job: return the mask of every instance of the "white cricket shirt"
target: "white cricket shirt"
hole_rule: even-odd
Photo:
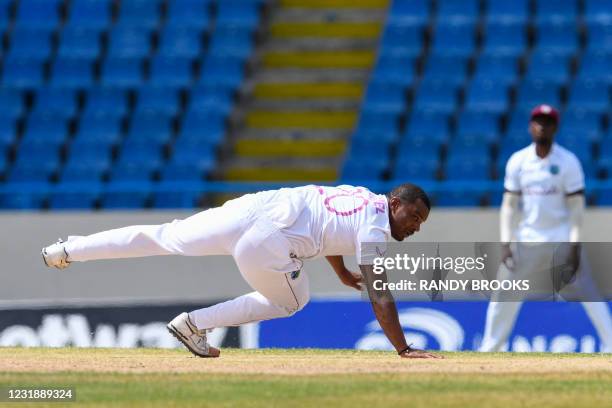
[[[550,153],[544,158],[537,157],[535,144],[532,144],[518,151],[511,156],[507,164],[504,185],[505,189],[514,192],[521,192],[522,218],[516,232],[516,239],[521,242],[565,242],[569,240],[570,227],[569,222],[569,213],[566,203],[566,195],[584,189],[584,176],[581,164],[578,159],[573,153],[553,142]]]
[[[379,254],[386,251],[386,243],[391,236],[387,200],[386,196],[374,194],[365,188],[346,185],[335,187],[327,187],[311,185],[297,188],[286,188],[256,194],[263,199],[261,208],[275,225],[280,228],[289,241],[298,258],[311,258],[332,255],[356,255],[358,264],[371,264],[376,254],[362,254],[362,243],[381,243],[375,246],[367,246],[369,251],[377,250]]]

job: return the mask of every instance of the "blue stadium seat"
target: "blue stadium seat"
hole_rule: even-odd
[[[52,62],[51,75],[51,85],[56,87],[69,88],[87,88],[93,85],[94,77],[93,79],[94,69],[93,63],[90,59],[64,58],[57,58]]]
[[[595,204],[599,206],[608,206],[612,205],[612,190],[609,189],[598,192],[595,196]]]
[[[560,89],[559,85],[553,82],[535,81],[531,81],[527,80],[522,82],[517,89],[517,107],[524,111],[529,110],[540,104],[548,104],[552,106],[560,106]]]
[[[259,24],[259,4],[256,2],[245,2],[241,0],[225,0],[217,4],[216,26],[221,27],[242,27],[254,29]]]
[[[597,22],[587,25],[588,36],[587,49],[592,52],[605,52],[608,54],[612,53],[612,24],[608,23],[602,23]]]
[[[143,83],[143,69],[142,60],[139,58],[107,58],[102,65],[102,84],[106,86],[125,87],[137,87]]]
[[[148,56],[151,47],[150,38],[150,31],[145,29],[122,26],[117,26],[109,33],[109,40],[108,55],[111,57],[128,57],[135,58]]]
[[[397,159],[407,159],[417,157],[423,157],[439,159],[443,143],[441,140],[434,138],[430,138],[419,136],[414,137],[407,137],[401,140],[397,148]]]
[[[99,196],[98,192],[83,191],[85,192],[54,192],[50,194],[49,201],[49,208],[53,210],[65,210],[88,209],[94,208]],[[92,188],[89,185],[88,188]]]
[[[94,156],[91,154],[93,150],[93,144],[91,150],[81,148],[80,146],[71,144],[70,150],[72,154],[70,155],[68,160],[61,170],[60,180],[64,182],[68,181],[75,182],[81,181],[85,182],[90,181],[94,182],[101,181],[102,177],[111,168],[111,163],[110,150],[105,150],[95,145],[98,154]]]
[[[10,11],[13,1],[14,0],[0,0],[0,31],[4,31],[9,26],[10,22]]]
[[[3,73],[2,84],[4,87],[15,88],[35,88],[43,83],[43,64],[41,61],[29,59],[14,58],[9,56],[3,60]]]
[[[472,207],[479,206],[483,199],[480,193],[474,192],[465,192],[447,191],[436,194],[433,200],[436,206],[447,207]]]
[[[204,174],[202,168],[195,163],[190,162],[186,162],[182,160],[171,160],[165,165],[161,172],[161,180],[168,181],[202,181]]]
[[[527,107],[532,105],[525,105],[525,109],[518,109],[510,113],[508,122],[506,130],[506,138],[512,134],[512,137],[520,138],[520,140],[525,140],[525,145],[529,144],[530,138],[528,131],[528,127],[530,118],[529,111]]]
[[[200,76],[200,84],[209,85],[225,86],[229,88],[235,89],[242,83],[244,76],[243,59],[235,58],[226,58],[212,57],[208,56],[202,65]]]
[[[90,150],[95,153],[95,148],[109,148],[119,143],[121,136],[120,121],[117,117],[105,115],[84,115],[81,118],[76,136],[72,144],[76,149],[77,145],[81,150]]]
[[[67,27],[76,28],[84,28],[101,31],[109,26],[111,22],[111,8],[112,0],[72,0],[70,4],[67,23]]]
[[[494,79],[475,80],[468,86],[465,109],[469,111],[473,111],[486,112],[490,114],[500,114],[506,111],[508,107],[509,85],[503,81]]]
[[[217,111],[225,114],[225,115],[229,114],[233,107],[234,102],[232,93],[225,89],[217,89],[208,87],[198,86],[190,89],[189,111],[199,112],[204,111]]]
[[[127,141],[141,142],[144,146],[148,144],[158,146],[166,143],[170,140],[172,133],[172,121],[170,117],[156,112],[147,111],[134,114],[131,121],[129,128]]]
[[[359,159],[347,158],[344,162],[340,173],[341,173],[340,181],[343,183],[370,181],[377,181],[382,179],[384,173],[387,169],[388,165],[388,159],[386,158],[372,158],[372,160],[365,161],[360,158]]]
[[[138,92],[137,97],[136,112],[157,112],[167,116],[172,116],[176,115],[180,108],[179,92],[174,88],[158,87],[143,87]]]
[[[8,57],[36,60],[45,60],[50,56],[52,48],[51,34],[47,31],[36,28],[23,28],[12,30],[10,45],[8,53]]]
[[[568,109],[562,114],[559,132],[562,138],[564,134],[572,135],[594,142],[598,141],[602,135],[602,121],[603,117],[602,112],[600,112],[580,108],[576,109]]]
[[[493,23],[519,23],[524,24],[528,21],[529,13],[529,0],[515,0],[511,1],[503,0],[486,0],[486,17],[488,22]]]
[[[72,90],[52,87],[42,87],[37,90],[35,97],[34,106],[33,110],[35,114],[43,114],[52,115],[64,119],[72,117],[76,114],[77,106],[76,92]]]
[[[447,140],[449,136],[449,132],[448,115],[440,112],[432,111],[413,111],[408,121],[405,131],[404,137],[408,138],[425,137],[443,140]]]
[[[405,87],[413,82],[415,75],[415,64],[414,59],[407,57],[399,57],[388,55],[383,55],[378,58],[370,80],[379,83],[385,83],[396,84]]]
[[[458,86],[463,84],[466,80],[467,58],[456,56],[439,56],[433,55],[428,58],[425,65],[424,73],[422,78],[422,82],[431,83],[438,83],[443,82],[450,85]]]
[[[485,180],[490,179],[491,171],[491,160],[488,156],[480,156],[472,155],[468,156],[458,155],[451,155],[447,160],[444,169],[445,178],[448,180]]]
[[[23,114],[24,110],[24,100],[21,92],[13,89],[0,88],[0,106],[2,106],[2,109],[0,113],[0,117],[4,118],[5,117],[15,118]]]
[[[608,54],[604,52],[587,52],[581,56],[580,67],[577,75],[577,79],[582,80],[603,81],[601,82],[612,83],[612,54]]]
[[[85,59],[93,60],[99,57],[101,50],[101,37],[100,32],[94,29],[78,28],[80,27],[72,28],[68,27],[63,30],[60,35],[58,54],[59,57],[63,57]]]
[[[602,82],[590,80],[583,80],[581,81],[575,81],[571,86],[569,94],[568,108],[575,109],[580,109],[591,110],[601,112],[608,110],[610,106],[610,97],[608,84]]]
[[[437,179],[440,165],[438,159],[433,157],[416,157],[414,156],[409,158],[397,157],[393,171],[393,179],[409,180],[416,182],[418,180],[429,181]]]
[[[147,28],[154,28],[159,24],[161,1],[159,0],[124,0],[119,3],[119,13],[118,24],[125,26]]]
[[[150,70],[150,84],[156,86],[186,87],[192,83],[192,63],[191,59],[185,58],[170,58],[161,56],[157,56],[151,61]]]
[[[585,6],[584,17],[587,22],[599,22],[610,23],[612,20],[612,1],[608,0],[585,0]]]
[[[58,142],[63,143],[67,135],[68,131],[67,121],[57,117],[57,115],[50,113],[42,113],[38,114],[34,113],[29,116],[27,122],[23,140],[37,140],[49,143]]]
[[[107,187],[107,190],[102,195],[100,202],[102,208],[108,210],[138,209],[142,208],[146,205],[150,195],[150,192],[138,191],[134,191],[134,182],[130,182],[120,181],[116,182],[110,181]],[[140,183],[138,184],[145,187],[150,184],[144,182]]]
[[[592,146],[590,142],[586,139],[578,136],[570,137],[564,137],[563,138],[561,134],[557,136],[556,141],[559,144],[569,150],[577,156],[581,163],[593,162]]]
[[[42,150],[30,150],[33,148],[30,145],[27,152],[20,151],[15,162],[9,171],[7,180],[11,182],[45,182],[49,181],[51,176],[56,172],[59,166],[59,160],[56,156],[52,156],[51,151],[47,148],[46,153]]]
[[[4,155],[5,160],[6,159],[5,154],[11,147],[14,143],[16,138],[16,121],[14,117],[12,117],[0,114],[0,154]]]
[[[213,0],[174,0],[168,3],[168,11],[166,25],[174,27],[189,28],[193,28],[201,30],[205,29],[210,23],[210,5]]]
[[[537,28],[537,36],[536,49],[545,53],[569,56],[577,53],[579,49],[578,36],[575,22],[570,21],[564,23],[554,22],[547,22],[540,24]]]
[[[180,191],[182,192],[164,193],[153,193],[153,208],[164,209],[191,209],[198,206],[198,201],[200,197],[200,193],[193,191]]]
[[[575,0],[536,0],[536,17],[538,23],[553,21],[556,22],[575,22],[578,14],[577,1]]]
[[[423,49],[423,28],[418,26],[401,26],[387,25],[384,30],[380,44],[380,49],[379,51],[381,55],[398,55],[415,57],[421,54]]]
[[[123,162],[119,162],[114,164],[111,169],[109,175],[110,180],[115,181],[149,181],[152,179],[154,170],[142,165],[142,162]]]
[[[225,132],[225,117],[222,113],[204,112],[188,112],[181,125],[180,132],[180,138],[199,138],[207,140],[214,144],[218,144],[221,140]]]
[[[367,111],[390,112],[398,114],[405,109],[406,101],[405,89],[397,84],[393,84],[370,82],[366,91],[362,106],[362,110]]]
[[[206,175],[215,168],[215,146],[210,141],[203,138],[198,139],[183,137],[182,136],[177,140],[172,149],[171,163],[175,166],[179,164],[189,164],[196,167],[198,170],[197,174],[202,175]]]
[[[479,0],[438,0],[437,3],[438,8],[437,11],[437,16],[438,20],[451,21],[462,21],[475,22],[480,15],[479,4]]]
[[[487,170],[480,176],[486,179],[490,177],[491,173],[490,171],[491,149],[491,144],[477,136],[471,137],[473,136],[466,135],[461,138],[457,138],[452,140],[447,147],[447,161],[454,162],[464,161],[469,162],[481,160],[481,159],[486,157],[488,165]],[[457,177],[458,180],[466,177],[462,176],[461,177]]]
[[[24,192],[22,193],[18,193],[0,194],[0,208],[10,210],[37,210],[42,208],[45,202],[46,194],[44,193],[34,193]],[[41,191],[44,191],[43,187],[47,186],[46,182],[40,183]],[[8,186],[11,183],[7,183]]]
[[[551,54],[552,53],[534,53],[531,57],[525,77],[527,80],[536,81],[540,80],[560,84],[564,84],[568,82],[570,75],[570,67],[569,60],[567,56]]]
[[[474,24],[470,23],[458,23],[454,24],[444,23],[438,23],[434,31],[431,52],[433,55],[454,56],[469,56],[474,52],[475,46],[475,37]]]
[[[477,61],[476,70],[472,79],[472,83],[487,83],[481,81],[494,81],[496,85],[503,85],[507,86],[515,84],[518,78],[518,62],[517,58],[513,56],[484,54],[480,56]]]
[[[103,88],[93,88],[88,90],[84,112],[85,115],[103,115],[119,117],[126,115],[128,107],[127,100],[127,94],[123,89]]]
[[[167,26],[161,33],[160,44],[157,52],[159,56],[174,58],[195,58],[201,53],[201,32],[196,29],[172,26]]]
[[[416,93],[413,108],[420,110],[426,110],[437,111],[445,113],[450,113],[456,109],[457,99],[457,88],[451,84],[446,82],[433,80],[429,81],[423,80],[419,86]]]
[[[396,139],[398,134],[398,118],[395,113],[385,112],[369,112],[365,111],[360,113],[360,114],[356,130],[359,132],[382,135],[386,139]]]
[[[128,174],[124,176],[117,174],[117,168],[122,168],[127,172],[133,173],[134,175],[141,174],[151,174],[156,171],[161,167],[163,162],[162,157],[162,150],[159,146],[151,145],[133,144],[125,143],[120,150],[118,160],[114,162],[112,171],[114,176],[129,178]],[[130,169],[127,167],[133,167]]]
[[[488,23],[485,30],[486,34],[484,39],[483,54],[504,55],[516,57],[524,53],[527,49],[527,33],[526,26],[521,23]]]
[[[220,57],[232,57],[245,58],[251,54],[253,49],[253,43],[252,34],[248,31],[242,28],[230,28],[218,27],[211,36],[208,49],[208,53],[213,56]]]
[[[612,163],[612,139],[608,133],[607,137],[603,138],[600,142],[599,147],[599,157],[600,161],[604,161]],[[610,177],[612,174],[609,174]]]
[[[20,0],[17,4],[16,16],[15,23],[17,27],[44,29],[50,31],[56,28],[59,23],[59,6],[62,0]]]
[[[412,27],[417,26],[424,26],[428,21],[430,13],[430,2],[427,0],[393,0],[389,13],[387,23],[387,25]]]
[[[351,138],[349,147],[346,153],[346,157],[353,159],[369,160],[370,157],[379,157],[388,158],[391,144],[391,142],[387,140],[377,140],[370,138],[359,137],[358,133]]]
[[[499,134],[499,117],[488,112],[481,112],[465,111],[460,114],[457,125],[457,131],[456,138],[461,139],[466,139],[470,137],[476,137],[483,142],[489,143],[497,139],[497,135]]]

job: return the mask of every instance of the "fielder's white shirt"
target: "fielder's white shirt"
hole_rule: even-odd
[[[380,253],[386,251],[386,243],[391,236],[387,200],[386,196],[374,194],[365,188],[346,185],[336,187],[310,186],[283,189],[258,193],[263,211],[288,239],[297,257],[303,259],[331,255],[356,255],[358,264],[371,264],[376,254],[362,254],[362,243],[380,243],[374,247],[368,246],[364,252],[376,250]]]
[[[514,192],[520,192],[522,200],[522,218],[519,224],[516,239],[521,242],[568,242],[570,232],[569,213],[566,203],[566,195],[584,189],[584,176],[581,164],[578,159],[573,153],[554,142],[550,152],[545,158],[537,157],[535,143],[518,151],[511,156],[507,164],[504,185],[505,189]]]

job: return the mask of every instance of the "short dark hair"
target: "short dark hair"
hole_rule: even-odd
[[[406,183],[396,187],[390,192],[387,195],[388,198],[398,197],[402,202],[409,203],[415,203],[418,199],[422,200],[428,209],[431,209],[431,204],[429,198],[423,189],[416,185],[410,183]]]

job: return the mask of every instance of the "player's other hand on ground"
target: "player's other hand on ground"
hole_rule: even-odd
[[[418,359],[445,359],[442,355],[435,354],[424,350],[410,348],[399,355],[403,358]]]
[[[514,270],[515,264],[512,251],[509,244],[505,243],[506,244],[502,244],[501,251],[501,261],[510,271]]]
[[[352,272],[347,269],[343,272],[339,277],[342,283],[359,291],[361,291],[362,275],[358,273]]]

